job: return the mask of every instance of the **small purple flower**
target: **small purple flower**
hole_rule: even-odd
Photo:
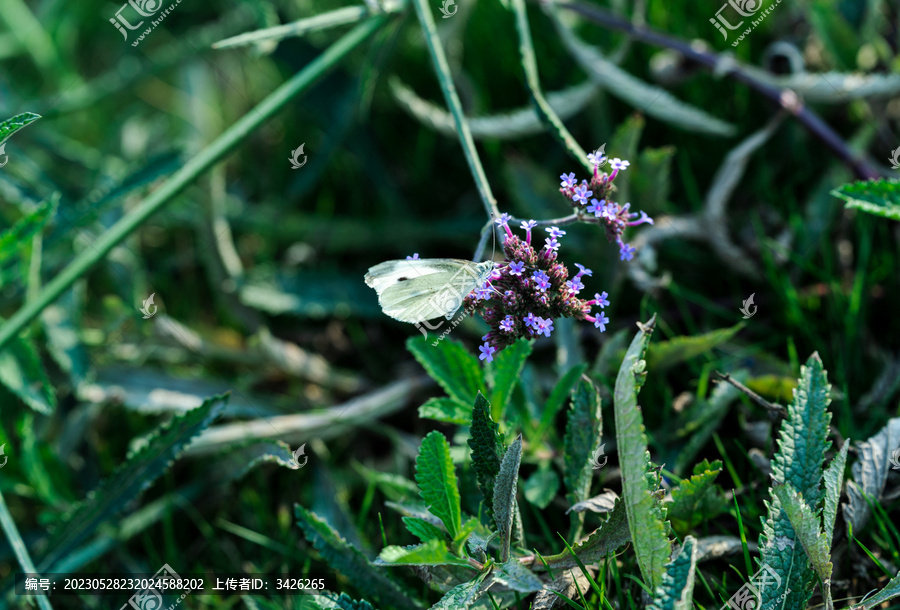
[[[628,261],[632,260],[636,249],[630,245],[623,242],[620,245],[620,260],[624,261]]]
[[[605,332],[606,328],[606,324],[608,324],[610,320],[605,314],[601,312],[596,318],[594,322],[594,326],[600,329],[601,332]]]
[[[587,155],[587,160],[596,167],[603,165],[607,159],[605,155],[599,151],[594,152]]]
[[[610,303],[608,300],[608,292],[604,291],[599,294],[595,293],[594,298],[596,304],[602,308],[607,307]]]
[[[535,227],[537,223],[533,220],[529,220],[527,221],[522,221],[520,227],[526,231],[526,244],[531,244],[531,229]]]
[[[476,300],[486,300],[491,298],[493,291],[488,286],[483,286],[475,290],[474,296]]]
[[[532,276],[536,283],[537,287],[541,292],[545,292],[550,286],[549,277],[545,272],[541,270],[536,270]]]
[[[530,312],[524,319],[525,326],[530,328],[535,327],[538,319],[540,319]]]
[[[419,254],[415,252],[413,256],[408,256],[407,255],[406,260],[419,260]]]
[[[523,272],[525,267],[524,262],[517,261],[509,264],[508,268],[510,275],[521,276]]]
[[[568,189],[574,187],[576,182],[574,173],[560,175],[561,182],[560,184],[561,188]]]
[[[610,162],[610,167],[614,170],[624,170],[630,165],[629,161],[618,158],[613,158]]]
[[[549,233],[551,238],[557,239],[566,234],[566,231],[561,230],[556,226],[551,226],[553,227],[545,228],[545,231]]]
[[[547,250],[551,250],[555,251],[559,249],[560,245],[556,238],[549,237],[545,239],[545,247]]]
[[[575,188],[572,198],[575,201],[583,205],[587,202],[588,197],[592,196],[592,191],[588,190],[586,184],[582,184]]]
[[[591,199],[591,205],[587,207],[587,211],[594,214],[595,217],[601,217],[606,210],[606,201],[604,200]]]
[[[507,315],[500,323],[500,329],[505,332],[512,332],[514,325],[514,319],[512,315]]]
[[[592,270],[589,269],[577,263],[574,263],[577,268],[578,266],[579,272],[575,277],[578,278],[584,275],[588,276],[588,277],[592,276]]]
[[[574,294],[578,294],[585,286],[577,276],[572,280],[566,282],[567,288]]]
[[[507,237],[512,237],[512,233],[508,225],[511,218],[508,213],[503,213],[499,219],[495,219],[496,225],[503,227],[507,234]]]
[[[496,352],[496,348],[492,346],[487,342],[478,348],[481,353],[478,360],[485,360],[490,363],[493,359],[492,353]]]
[[[538,332],[542,332],[546,337],[550,337],[551,332],[554,331],[553,320],[548,318],[541,321],[544,322]]]

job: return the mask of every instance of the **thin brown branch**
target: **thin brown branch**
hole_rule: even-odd
[[[540,4],[554,6],[577,13],[583,17],[606,28],[624,32],[640,42],[677,51],[684,57],[713,71],[718,75],[727,76],[750,87],[778,106],[787,110],[814,136],[824,143],[843,162],[850,167],[858,179],[863,180],[878,178],[883,174],[872,166],[862,157],[854,153],[843,139],[811,109],[805,106],[794,91],[777,87],[760,81],[744,70],[734,59],[721,54],[701,49],[673,37],[630,22],[605,10],[578,1],[552,2],[537,0]]]
[[[778,404],[772,403],[768,401],[736,380],[730,374],[714,371],[715,375],[721,380],[729,383],[749,397],[753,401],[762,406],[771,412],[786,418],[788,414],[786,408]]]

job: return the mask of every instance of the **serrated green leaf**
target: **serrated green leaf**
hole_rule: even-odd
[[[668,506],[667,515],[672,524],[673,528],[680,536],[684,536],[705,521],[713,519],[727,510],[728,504],[718,487],[713,484],[722,467],[721,461],[716,461],[710,464],[705,460],[695,467],[693,475],[689,478],[683,479],[672,491],[672,501]]]
[[[494,580],[506,586],[515,591],[523,593],[530,593],[541,590],[543,586],[542,580],[530,570],[523,565],[516,559],[512,559],[495,565],[495,570],[491,573]]]
[[[532,504],[541,509],[545,509],[556,496],[559,490],[560,480],[556,472],[542,463],[542,466],[527,479],[523,485],[523,492],[526,499]]]
[[[850,443],[846,441],[842,448],[835,456],[823,475],[826,487],[823,512],[823,529],[828,549],[831,549],[837,512],[843,485],[843,480],[846,461]]]
[[[423,606],[411,598],[383,571],[375,568],[361,552],[350,545],[327,523],[315,514],[298,504],[294,506],[298,525],[307,539],[320,554],[324,560],[331,568],[345,576],[353,582],[364,584],[367,595],[381,607],[385,606],[402,610],[416,610]]]
[[[487,365],[486,370],[487,381],[491,387],[491,397],[490,402],[499,413],[503,413],[507,402],[520,376],[526,361],[532,350],[533,342],[524,339],[520,339],[497,354],[492,362]]]
[[[378,565],[454,565],[471,567],[467,560],[455,556],[449,552],[445,543],[436,539],[432,539],[421,544],[409,547],[389,546],[383,549],[374,563]]]
[[[12,135],[19,130],[31,123],[41,118],[41,115],[29,112],[25,112],[0,122],[0,146]]]
[[[493,514],[499,535],[500,549],[500,561],[505,562],[509,557],[509,550],[511,539],[513,521],[516,511],[516,498],[518,474],[522,453],[522,438],[520,434],[506,451],[500,463],[500,469],[495,482],[493,497]]]
[[[871,214],[894,220],[900,220],[900,181],[883,179],[860,181],[842,186],[831,191],[831,194],[846,201],[845,207],[858,209]]]
[[[479,391],[486,391],[484,375],[475,356],[468,353],[463,345],[447,338],[434,346],[418,337],[411,337],[406,344],[408,349],[431,377],[445,390],[448,396],[465,405],[470,404]]]
[[[652,610],[687,610],[692,607],[692,596],[694,585],[697,556],[696,540],[688,535],[684,540],[682,547],[678,554],[668,565],[660,586],[656,590],[654,600],[648,608]]]
[[[320,606],[324,610],[375,610],[371,604],[364,600],[355,601],[344,592],[339,595],[333,593],[327,596],[329,604]],[[313,598],[317,603],[319,596],[313,596]],[[304,598],[312,596],[301,596]],[[299,610],[305,610],[304,607]],[[315,610],[313,607],[309,610]]]
[[[439,431],[432,431],[422,441],[416,463],[416,481],[419,485],[420,493],[431,513],[440,518],[452,538],[456,537],[461,525],[461,517],[460,498],[455,470],[451,459],[449,443]]]
[[[732,327],[714,330],[703,334],[687,336],[680,336],[651,345],[647,352],[647,367],[655,372],[661,372],[676,365],[706,353],[714,348],[730,341],[738,331],[746,325],[742,322]]]
[[[617,376],[614,392],[614,409],[617,444],[622,481],[622,499],[627,512],[629,526],[636,556],[644,582],[653,591],[660,585],[671,550],[671,545],[665,528],[665,514],[654,494],[656,490],[649,485],[650,459],[641,411],[637,403],[637,396],[646,376],[646,363],[643,359],[655,325],[655,316],[645,324],[639,324],[640,329],[630,344]]]
[[[890,470],[891,453],[900,446],[900,416],[890,420],[879,432],[860,444],[858,448],[858,458],[851,468],[853,480],[847,481],[847,494],[849,502],[842,506],[844,516],[848,529],[852,527],[853,532],[858,533],[870,518],[871,508],[867,497],[874,501],[881,501],[882,496]]]
[[[475,533],[481,526],[481,524],[478,517],[471,517],[462,524],[458,533],[451,543],[452,552],[462,557],[464,550],[464,548],[471,535]]]
[[[458,585],[446,593],[437,604],[433,605],[430,610],[467,610],[482,596],[486,589],[484,585],[485,574],[483,572],[471,581]]]
[[[61,525],[48,544],[48,551],[39,564],[39,572],[51,571],[54,564],[69,553],[80,542],[89,535],[103,522],[116,514],[167,470],[185,447],[193,438],[212,423],[221,413],[228,394],[208,398],[202,405],[174,418],[157,429],[142,448],[134,452],[116,472],[95,490]]]
[[[556,384],[545,402],[544,407],[541,412],[541,423],[536,437],[541,438],[547,429],[549,429],[553,424],[557,414],[587,368],[587,364],[580,364],[571,368],[562,375]]]
[[[609,514],[609,518],[598,528],[591,533],[583,542],[574,546],[573,550],[580,560],[587,565],[599,561],[623,545],[630,541],[631,537],[627,517],[627,512],[623,502],[619,499]],[[544,560],[552,570],[565,569],[577,567],[578,563],[568,551],[564,551],[558,554],[544,557]],[[542,564],[535,564],[532,569],[542,571],[546,569]]]
[[[503,443],[499,433],[499,425],[492,420],[491,413],[491,406],[479,391],[476,397],[472,414],[472,422],[470,428],[471,437],[468,441],[478,485],[482,492],[485,506],[490,515],[493,509],[493,491],[496,477],[499,472],[501,458],[504,452]]]
[[[463,404],[452,398],[442,397],[433,397],[420,406],[418,411],[419,417],[449,423],[463,425],[469,423],[472,416],[471,408]]]
[[[432,540],[447,541],[447,534],[437,526],[423,519],[412,517],[403,517],[402,520],[408,531],[417,537],[423,542],[427,542]]]
[[[870,610],[895,597],[900,596],[900,571],[878,593],[857,605],[850,607],[854,610]]]
[[[822,530],[820,521],[814,510],[805,501],[789,484],[777,484],[772,487],[772,494],[779,499],[781,506],[790,522],[796,536],[803,548],[814,569],[826,587],[826,598],[830,598],[830,581],[832,570],[832,565],[826,538]],[[777,538],[774,542],[777,548],[778,542]]]
[[[0,383],[21,400],[27,406],[33,410],[44,415],[52,414],[56,406],[56,397],[40,359],[37,350],[28,338],[22,337],[15,337],[10,342],[7,347],[0,351]],[[0,326],[4,322],[0,317]]]
[[[817,517],[822,497],[821,479],[825,455],[831,444],[827,438],[831,416],[827,410],[830,386],[821,360],[815,352],[801,369],[801,375],[792,403],[787,406],[788,416],[783,420],[778,441],[779,449],[772,461],[773,478],[776,484],[788,484],[801,495]],[[785,548],[783,541],[797,540],[797,534],[782,508],[782,503],[778,495],[773,495],[771,502],[767,503],[768,513],[763,519],[763,530],[760,536],[761,562],[776,572],[790,591],[783,600],[777,600],[781,593],[773,587],[766,587],[762,592],[761,610],[773,610],[777,607],[805,607],[812,594],[816,575],[808,561],[803,547],[799,545]]]
[[[569,413],[564,441],[564,459],[565,463],[564,480],[568,493],[569,504],[575,504],[589,498],[591,481],[594,472],[591,461],[594,453],[601,444],[602,417],[598,390],[588,378],[582,377],[579,383],[572,392],[572,401]]]

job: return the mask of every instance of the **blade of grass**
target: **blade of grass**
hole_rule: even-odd
[[[2,492],[0,492],[0,525],[3,529],[6,536],[23,571],[27,573],[36,574],[37,571],[29,555],[25,544],[20,535],[3,497]],[[52,607],[47,597],[43,595],[37,595],[36,598],[41,610],[52,610]]]
[[[387,17],[378,16],[361,24],[334,43],[302,70],[267,97],[183,166],[165,183],[97,239],[91,248],[86,249],[44,287],[39,295],[16,312],[0,329],[0,349],[4,346],[91,268],[156,212],[169,203],[193,181],[220,161],[238,145],[295,97],[308,89],[352,50],[380,28]]]
[[[590,173],[594,173],[594,166],[588,160],[585,152],[567,129],[548,103],[541,92],[536,59],[529,27],[524,0],[513,0],[508,4],[514,15],[519,39],[519,54],[532,102],[540,119],[547,125],[554,137],[558,139],[566,150]]]
[[[499,218],[500,214],[475,146],[473,138],[453,81],[448,62],[439,38],[431,10],[426,0],[412,0],[420,22],[424,30],[424,36],[443,95],[452,114],[457,132],[469,167],[488,216],[494,218]]]

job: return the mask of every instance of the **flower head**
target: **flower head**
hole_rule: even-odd
[[[587,160],[591,163],[596,167],[602,166],[607,160],[606,156],[598,150],[587,155]]]
[[[576,274],[576,278],[580,277],[584,275],[589,277],[592,276],[592,270],[589,269],[577,263],[574,263],[579,270],[579,274]]]
[[[550,286],[549,277],[543,270],[538,270],[533,273],[532,277],[534,280],[537,287],[541,292],[545,292]]]
[[[505,332],[512,332],[515,324],[514,319],[512,315],[507,315],[499,324],[500,329]]]
[[[596,318],[594,322],[594,326],[600,329],[601,332],[605,332],[606,328],[606,324],[608,324],[610,320],[605,314],[601,312]]]
[[[610,167],[614,170],[623,170],[630,166],[630,162],[619,158],[613,158],[610,162]]]
[[[610,303],[608,300],[608,292],[604,291],[599,294],[595,293],[594,298],[596,304],[602,308],[607,307]]]
[[[545,249],[555,251],[559,249],[560,245],[556,238],[550,237],[545,238]]]
[[[419,254],[415,252],[413,256],[408,256],[407,255],[406,260],[418,260],[419,258]]]
[[[599,218],[605,213],[606,209],[606,201],[604,200],[591,199],[591,205],[587,206],[587,211],[594,214],[594,216]]]
[[[628,261],[632,260],[636,249],[630,245],[623,242],[620,245],[620,260],[624,261]]]
[[[576,182],[574,173],[560,175],[561,182],[560,184],[561,188],[568,189],[574,187]]]

